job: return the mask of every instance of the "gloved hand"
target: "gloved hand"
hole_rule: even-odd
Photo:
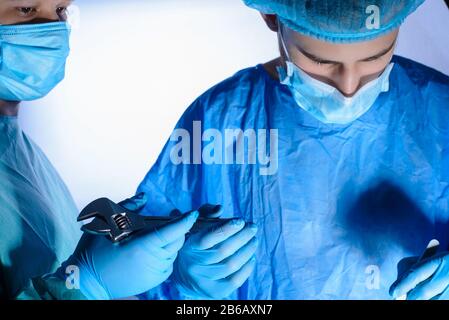
[[[408,264],[409,266],[408,271],[404,272],[395,282],[390,289],[390,294],[395,298],[401,297],[407,295],[408,300],[449,299],[449,253],[447,252],[437,254],[426,259],[421,260],[417,257],[405,258],[399,264],[400,268]]]
[[[62,266],[56,273],[60,278],[64,275],[67,266],[72,265],[79,267],[79,281],[81,293],[89,299],[111,299],[128,297],[142,293],[164,282],[172,272],[175,259],[179,250],[184,245],[185,235],[191,228],[198,217],[199,212],[194,212],[182,216],[163,226],[134,237],[131,241],[118,244],[114,244],[105,237],[87,234],[83,235],[74,253]],[[120,204],[133,211],[139,211],[145,204],[145,200],[141,194]]]
[[[257,227],[253,224],[246,224],[242,219],[234,219],[219,226],[214,226],[191,235],[187,239],[175,262],[173,273],[170,279],[180,293],[188,298],[197,299],[219,299],[227,297],[247,280],[255,266],[255,252],[258,244],[256,239]],[[222,207],[207,205],[199,209],[201,217],[219,217],[222,212]]]

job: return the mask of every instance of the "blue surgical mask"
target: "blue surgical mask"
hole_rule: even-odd
[[[50,23],[21,25],[0,25],[0,100],[15,101],[29,101],[38,99],[47,95],[64,78],[66,61],[70,51],[69,41],[70,33],[70,26],[65,22],[54,22]]]
[[[290,89],[296,102],[299,106],[321,122],[331,124],[348,124],[359,118],[371,108],[381,93],[389,91],[389,76],[394,65],[391,62],[379,77],[366,84],[352,97],[345,97],[338,89],[323,82],[313,78],[290,61],[286,61],[286,68],[282,67],[278,67],[278,71],[281,83],[287,85]],[[281,35],[281,41],[284,46],[285,54],[289,55]]]

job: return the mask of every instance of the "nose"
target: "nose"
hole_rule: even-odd
[[[342,66],[335,77],[335,80],[334,80],[336,88],[346,97],[352,97],[358,91],[361,82],[361,78],[356,69]]]
[[[48,1],[41,5],[38,16],[37,15],[36,20],[39,20],[43,22],[48,21],[63,21],[66,19],[58,13],[58,8],[50,1]]]

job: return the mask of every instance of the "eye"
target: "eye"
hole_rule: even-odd
[[[332,62],[331,62],[316,60],[312,60],[313,63],[319,66],[331,66],[336,64]]]
[[[18,11],[18,12],[20,16],[24,17],[28,17],[33,16],[37,12],[36,8],[30,7],[19,7],[15,9]]]
[[[365,62],[375,62],[383,59],[385,57],[383,56],[379,57],[375,57],[365,60]]]
[[[60,19],[60,20],[65,21],[67,20],[68,8],[66,7],[58,7],[56,10],[56,12],[57,14]]]
[[[319,59],[309,58],[313,63],[319,66],[323,66],[325,65],[329,66],[331,65],[335,65],[335,63],[331,61],[321,60]]]
[[[59,15],[66,14],[67,12],[67,7],[58,7],[56,10],[57,14]]]

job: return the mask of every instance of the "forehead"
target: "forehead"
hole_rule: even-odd
[[[13,6],[21,5],[19,6],[26,5],[34,5],[37,3],[41,2],[41,0],[1,0],[0,3],[0,5],[15,5]],[[49,0],[50,3],[51,0]]]
[[[38,6],[48,4],[56,4],[54,5],[71,3],[74,0],[0,0],[0,7],[13,6]]]
[[[385,35],[372,40],[355,43],[345,43],[343,44],[327,42],[310,37],[294,31],[290,29],[286,29],[286,34],[291,44],[297,46],[307,52],[323,59],[334,60],[344,60],[345,58],[352,59],[362,59],[370,56],[375,55],[391,46],[395,40],[398,34],[398,30],[395,30]]]

